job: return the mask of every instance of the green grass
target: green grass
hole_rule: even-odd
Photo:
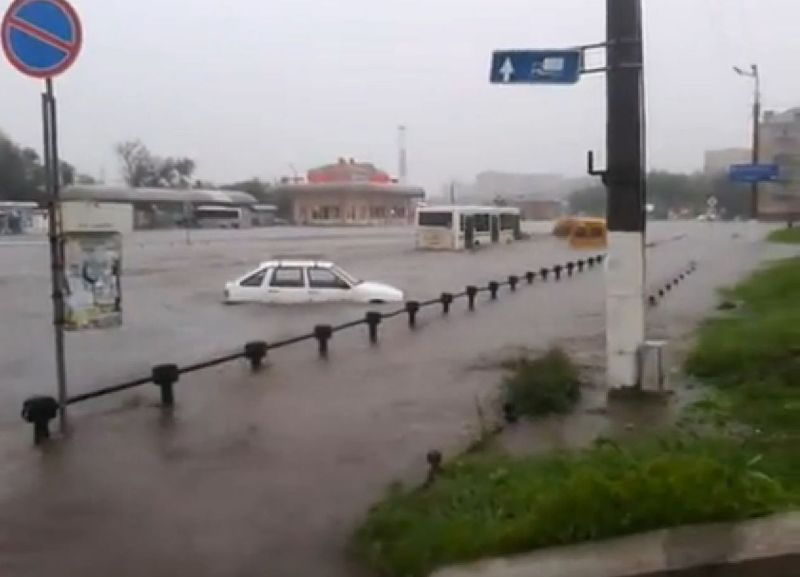
[[[772,242],[776,242],[794,244],[800,244],[800,228],[795,227],[793,228],[789,228],[773,231],[768,236],[768,240]]]
[[[432,487],[407,491],[395,490],[371,512],[354,539],[357,554],[379,575],[400,577],[423,576],[439,566],[487,557],[519,553],[541,547],[578,542],[682,524],[747,518],[764,514],[787,505],[791,497],[758,467],[758,457],[726,442],[672,441],[625,449],[605,445],[583,452],[537,458],[521,459],[495,455],[481,455],[452,462]]]
[[[711,383],[715,388],[712,406],[716,418],[724,423],[733,423],[746,428],[746,446],[762,455],[765,467],[786,487],[794,491],[800,491],[800,378],[800,257],[775,263],[760,271],[730,292],[730,296],[741,301],[742,306],[726,316],[708,321],[699,331],[697,344],[685,363],[687,370]]]
[[[699,331],[696,345],[686,362],[687,369],[710,384],[709,397],[687,411],[681,425],[665,439],[651,439],[620,447],[606,440],[587,450],[537,457],[520,458],[484,453],[468,456],[447,464],[435,484],[424,489],[395,489],[371,511],[353,538],[353,545],[358,557],[382,576],[409,577],[426,575],[435,567],[483,558],[691,523],[739,520],[800,506],[800,258],[772,264],[729,292],[727,297],[742,304],[734,311],[706,322]],[[506,392],[522,403],[531,393],[530,387],[514,384],[513,377],[526,374],[526,384],[535,372],[528,361],[505,382]]]
[[[503,381],[503,394],[504,402],[512,406],[517,414],[533,417],[556,413],[566,413],[573,407],[580,397],[580,377],[579,370],[564,351],[555,347],[543,355],[535,359],[521,358],[505,364],[510,372]]]

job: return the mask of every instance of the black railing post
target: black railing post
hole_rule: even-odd
[[[314,328],[314,336],[318,342],[318,348],[320,357],[324,358],[328,358],[328,345],[333,333],[331,325],[316,325]]]
[[[59,405],[55,398],[47,396],[34,396],[24,401],[21,414],[22,418],[26,421],[34,425],[34,444],[38,446],[50,438],[49,422],[57,416]]]
[[[450,310],[450,306],[453,304],[454,296],[450,293],[441,293],[440,299],[443,309],[443,314],[448,314]]]
[[[416,326],[416,317],[420,307],[419,301],[407,301],[406,304],[406,311],[408,315],[408,322],[410,327],[413,328]]]
[[[475,301],[478,291],[477,287],[473,286],[466,286],[466,292],[468,300],[468,306],[470,311],[475,311]]]
[[[492,281],[488,283],[488,289],[490,293],[490,297],[492,300],[496,300],[499,288],[499,283],[495,281]]]
[[[584,260],[581,259],[577,261],[577,269],[579,273],[582,273],[584,269],[585,264]]]
[[[549,269],[545,268],[541,268],[543,269],[540,269],[540,277],[541,275],[543,281],[547,281],[548,279],[549,273]]]
[[[382,313],[375,311],[370,311],[366,313],[365,319],[368,327],[369,339],[372,344],[377,344],[378,340],[378,327],[382,320]]]
[[[529,285],[533,284],[535,279],[536,273],[531,271],[527,271],[525,275],[526,280]]]
[[[574,272],[575,266],[576,266],[574,262],[570,261],[566,264],[566,266],[567,272],[569,277],[572,277]]]
[[[512,292],[516,291],[517,286],[519,282],[519,277],[515,275],[510,275],[508,278],[508,282],[510,289]]]
[[[562,265],[555,265],[552,270],[553,270],[554,276],[556,281],[559,281],[561,277],[561,273],[563,268]]]
[[[173,386],[179,379],[180,372],[178,366],[174,364],[161,364],[153,367],[151,373],[153,383],[160,388],[161,402],[163,407],[170,408],[174,406],[174,393]]]
[[[244,351],[244,356],[249,360],[252,371],[257,371],[262,368],[264,359],[267,355],[268,349],[268,344],[264,341],[252,341],[245,344]]]

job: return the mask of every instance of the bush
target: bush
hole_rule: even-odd
[[[566,413],[574,406],[580,396],[580,378],[578,369],[564,351],[554,347],[544,355],[534,359],[523,358],[508,364],[508,368],[513,372],[503,380],[504,401],[512,406],[518,415],[539,416],[555,413]]]

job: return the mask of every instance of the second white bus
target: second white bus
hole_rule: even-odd
[[[512,207],[478,206],[431,206],[418,209],[416,220],[416,248],[421,249],[444,250],[458,250],[471,249],[483,245],[502,243],[508,243],[520,238],[521,234],[520,224],[521,218],[520,209]]]

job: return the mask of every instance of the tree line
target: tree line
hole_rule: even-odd
[[[717,199],[716,211],[725,218],[750,217],[750,203],[749,186],[730,182],[727,176],[723,174],[711,177],[700,173],[690,174],[673,173],[665,171],[651,171],[647,176],[647,203],[653,205],[652,217],[659,219],[667,218],[672,214],[687,214],[691,216],[706,212],[709,198],[713,196]],[[590,216],[606,216],[606,188],[599,184],[574,191],[569,197],[569,208],[572,213]]]
[[[220,185],[195,179],[196,161],[187,157],[160,156],[151,152],[147,146],[137,139],[117,143],[114,150],[120,164],[122,178],[127,185],[134,188],[153,188],[188,189],[197,188],[239,191],[248,193],[255,197],[259,203],[277,205],[279,216],[288,217],[290,210],[290,201],[286,194],[276,191],[270,183],[256,178]],[[27,201],[46,201],[45,176],[43,162],[36,150],[18,145],[0,131],[0,200]],[[63,186],[78,184],[96,184],[95,180],[89,176],[81,174],[68,162],[61,162],[61,182]]]

